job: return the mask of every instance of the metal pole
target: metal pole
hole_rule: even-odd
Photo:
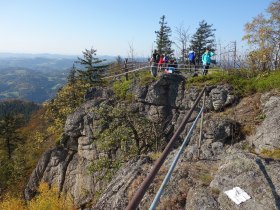
[[[200,152],[201,144],[202,136],[203,126],[204,114],[205,100],[206,95],[204,91],[203,100],[203,106],[202,104],[203,111],[201,116],[200,127],[200,134],[198,144],[198,158],[199,160]]]
[[[156,207],[160,199],[162,193],[165,186],[168,182],[170,179],[174,169],[179,159],[181,154],[188,143],[197,122],[200,116],[203,112],[203,108],[204,110],[203,106],[200,111],[192,125],[180,148],[180,149],[176,155],[176,156],[173,161],[170,167],[168,172],[165,177],[165,178],[160,187],[160,188],[157,193],[149,209],[150,210],[154,210]]]
[[[158,158],[150,172],[138,189],[129,203],[125,210],[135,210],[138,206],[145,193],[152,182],[157,173],[164,162],[167,156],[170,152],[173,147],[175,142],[185,126],[186,122],[188,121],[191,116],[192,113],[196,107],[206,89],[206,87],[205,86],[201,92],[194,103],[194,104],[186,116],[185,116],[180,125],[165,148],[163,152],[159,158]]]

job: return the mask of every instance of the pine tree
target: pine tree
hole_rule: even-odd
[[[83,54],[83,58],[78,57],[78,61],[75,62],[79,64],[80,64],[81,67],[83,67],[83,69],[79,69],[77,70],[79,78],[85,82],[88,83],[92,84],[101,83],[101,75],[108,66],[109,65],[106,65],[100,64],[106,60],[100,60],[99,58],[95,57],[96,55],[96,50],[92,48],[90,50],[86,49],[82,52]]]
[[[160,27],[159,31],[155,31],[155,32],[157,36],[156,43],[158,52],[161,56],[161,54],[165,54],[172,55],[174,50],[171,49],[172,41],[170,40],[171,32],[172,32],[170,27],[168,25],[167,27],[167,22],[165,22],[165,15],[164,15],[160,18],[159,25],[160,23]]]
[[[10,159],[11,159],[12,155],[12,153],[15,149],[17,145],[21,139],[17,131],[17,129],[22,125],[23,119],[22,121],[22,116],[10,113],[11,114],[8,114],[1,119],[0,120],[0,149],[2,150],[6,150],[7,158]]]
[[[197,59],[196,63],[201,63],[201,57],[206,48],[207,48],[211,51],[215,51],[214,44],[215,40],[215,36],[213,32],[217,30],[212,28],[213,25],[212,24],[210,25],[204,20],[199,23],[199,27],[196,32],[192,37],[191,41],[191,45],[190,48],[194,50],[196,53],[196,59]]]
[[[66,86],[69,86],[69,96],[68,100],[69,102],[69,106],[73,109],[77,107],[80,103],[79,96],[77,93],[79,91],[78,80],[76,77],[77,70],[74,64],[73,65],[69,72],[67,79],[68,81]]]

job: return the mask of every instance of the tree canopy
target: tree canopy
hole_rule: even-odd
[[[267,11],[267,15],[260,14],[257,16],[250,22],[245,25],[245,34],[242,40],[247,40],[248,44],[255,48],[249,55],[249,63],[253,69],[264,70],[275,69],[279,68],[279,63],[280,41],[280,0],[275,0],[277,1],[272,2],[266,11]]]
[[[165,20],[165,15],[164,15],[160,18],[159,25],[160,23],[160,27],[159,31],[155,31],[155,32],[157,36],[156,41],[157,49],[159,54],[166,54],[170,55],[173,54],[173,50],[171,49],[172,41],[170,40],[171,32],[172,32],[170,27],[168,26],[166,21]]]
[[[212,28],[213,27],[212,23],[210,26],[205,20],[201,20],[203,21],[199,22],[199,26],[196,31],[193,35],[191,39],[191,43],[190,48],[194,50],[196,53],[197,62],[200,63],[201,57],[206,48],[207,48],[212,51],[215,51],[215,36],[214,32],[217,30]]]
[[[77,69],[78,75],[84,82],[92,84],[101,83],[101,73],[109,66],[101,63],[105,61],[106,60],[101,60],[97,57],[96,56],[96,50],[92,48],[90,50],[86,49],[82,52],[83,54],[83,58],[78,57],[78,60],[75,62],[80,65],[81,69]]]

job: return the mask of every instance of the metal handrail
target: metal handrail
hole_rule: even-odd
[[[125,210],[134,210],[137,208],[143,197],[148,188],[154,179],[159,170],[164,162],[166,158],[171,151],[178,137],[183,130],[185,126],[185,125],[188,121],[196,107],[204,93],[206,89],[206,87],[205,86],[198,96],[194,103],[194,104],[182,121],[180,125],[165,148],[161,155],[157,160],[151,170],[147,177],[145,179],[140,186],[129,203]]]
[[[202,107],[200,111],[192,125],[179,150],[170,167],[168,172],[165,177],[154,199],[149,209],[150,210],[154,210],[156,207],[159,201],[164,188],[170,179],[176,165],[183,151],[189,142],[190,139],[193,131],[198,120],[202,113],[203,113],[204,107]]]

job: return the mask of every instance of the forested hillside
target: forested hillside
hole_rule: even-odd
[[[41,106],[33,102],[24,101],[20,100],[3,100],[5,101],[0,101],[0,119],[8,115],[14,115],[18,114],[22,115],[24,121],[27,122],[32,114],[34,112],[35,112],[40,109]]]
[[[0,69],[0,99],[23,99],[39,103],[41,103],[53,97],[58,89],[66,82],[66,78],[69,70],[59,71],[52,71],[44,73],[45,72],[40,71],[22,68],[7,68],[5,69]]]

